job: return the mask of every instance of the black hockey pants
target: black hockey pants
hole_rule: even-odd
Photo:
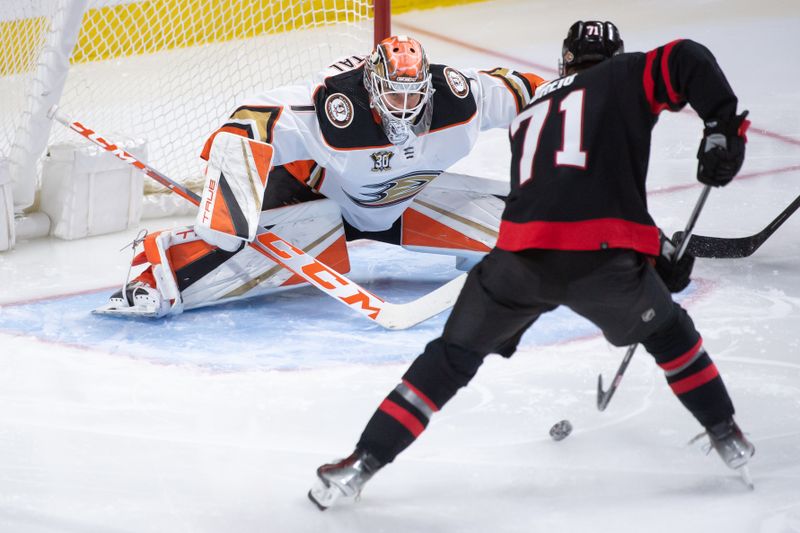
[[[440,337],[429,343],[404,375],[401,383],[387,396],[365,428],[357,447],[368,451],[384,463],[390,462],[424,430],[432,414],[443,406],[462,387],[468,385],[489,352],[511,357],[523,333],[544,313],[564,304],[597,325],[609,341],[617,347],[641,342],[665,372],[668,383],[683,404],[704,427],[732,417],[733,406],[716,367],[702,347],[702,341],[687,313],[676,303],[650,264],[639,254],[626,250],[579,252],[532,250],[517,253],[493,249],[471,272]]]

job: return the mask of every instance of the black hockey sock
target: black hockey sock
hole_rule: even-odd
[[[668,384],[681,402],[705,428],[731,417],[734,412],[733,405],[716,366],[702,346],[702,340],[685,310],[679,308],[674,321],[651,336],[643,343],[648,351],[655,357],[657,363],[665,372]]]
[[[445,342],[440,338],[429,343],[423,353],[413,362],[400,383],[386,397],[368,423],[357,445],[357,449],[368,451],[383,464],[389,463],[415,440],[427,426],[432,414],[440,409],[475,375],[485,356]]]
[[[693,415],[706,428],[732,417],[734,410],[732,402],[716,366],[706,352],[701,348],[699,357],[689,366],[676,374],[667,375],[667,380],[673,391],[681,402]]]

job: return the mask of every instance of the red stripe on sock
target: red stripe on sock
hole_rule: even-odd
[[[423,393],[408,381],[404,379],[402,382],[416,395],[433,411],[435,412],[439,410],[439,407]]]
[[[702,338],[700,338],[694,346],[690,350],[670,361],[658,365],[665,371],[671,371],[684,365],[695,356],[702,346]]]
[[[717,368],[713,362],[711,365],[700,371],[686,378],[670,384],[670,386],[675,394],[678,395],[691,391],[709,382],[720,375]]]
[[[421,422],[408,411],[399,405],[386,398],[380,405],[378,409],[395,419],[409,431],[415,438],[419,436],[425,428]]]

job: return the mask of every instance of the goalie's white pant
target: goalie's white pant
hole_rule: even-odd
[[[150,264],[137,279],[157,288],[164,299],[170,301],[169,314],[176,314],[184,310],[251,297],[306,284],[303,279],[247,246],[235,252],[228,252],[207,244],[197,236],[190,226],[149,235],[145,243],[145,250],[133,264]],[[430,186],[421,192],[402,216],[397,244],[416,251],[456,256],[460,265],[464,267],[471,265],[491,249],[496,241],[503,201],[492,194],[448,187],[448,180],[443,180],[442,186]],[[260,222],[276,234],[343,274],[350,271],[344,228],[339,208],[333,200],[323,199],[268,210],[262,213]]]

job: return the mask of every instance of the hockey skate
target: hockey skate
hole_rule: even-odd
[[[94,310],[93,313],[98,314],[152,318],[158,318],[166,315],[170,308],[170,304],[162,296],[159,290],[141,281],[137,281],[126,285],[125,294],[120,290],[111,295],[107,304]]]
[[[750,489],[754,488],[747,464],[750,458],[755,453],[755,447],[745,437],[735,421],[731,418],[707,428],[707,433],[711,441],[711,445],[729,468],[739,471],[745,483]]]
[[[318,481],[308,492],[309,499],[321,510],[325,510],[341,500],[350,501],[357,501],[364,485],[382,466],[375,457],[364,451],[354,451],[350,456],[337,462],[320,466],[317,470]]]

